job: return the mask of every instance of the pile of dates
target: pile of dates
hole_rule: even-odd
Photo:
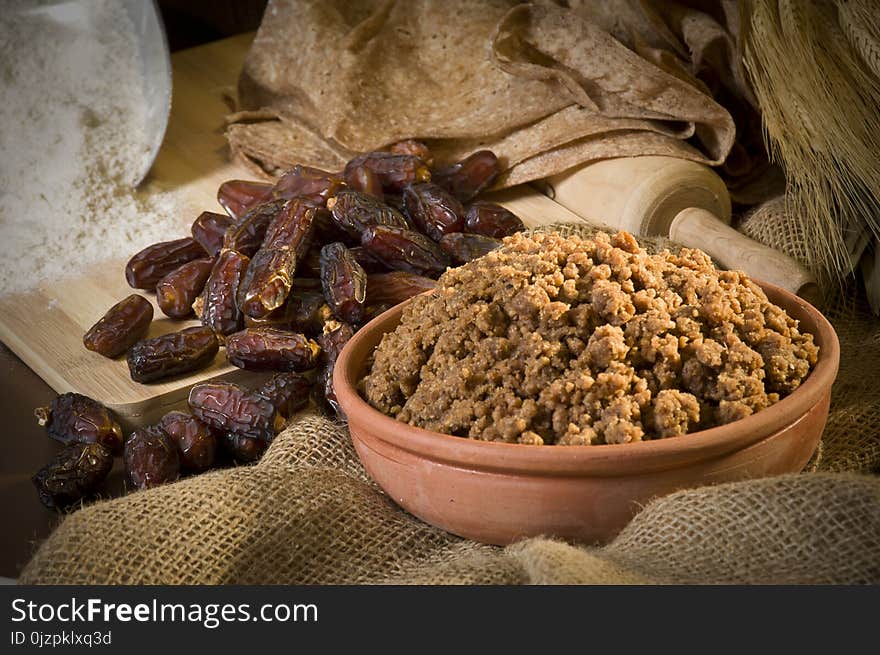
[[[240,368],[279,374],[255,392],[228,384],[198,384],[189,395],[190,413],[171,413],[159,423],[107,444],[96,428],[84,439],[50,428],[50,435],[72,444],[34,478],[45,504],[68,505],[105,474],[107,454],[123,449],[128,477],[136,488],[151,486],[176,478],[181,468],[198,471],[211,467],[218,443],[240,461],[256,461],[290,414],[311,400],[325,414],[339,413],[331,380],[338,353],[361,325],[392,306],[435,287],[435,279],[449,267],[466,263],[500,246],[502,238],[525,228],[520,218],[501,206],[478,198],[499,173],[497,156],[484,149],[451,166],[433,168],[433,158],[425,143],[409,140],[354,158],[338,173],[296,165],[272,183],[231,180],[220,185],[217,199],[227,214],[204,211],[192,224],[190,236],[149,246],[130,258],[124,273],[131,288],[156,293],[156,305],[171,319],[199,318],[201,325],[146,339],[154,309],[146,297],[134,293],[113,306],[83,337],[85,347],[112,359],[125,355],[132,380],[147,384],[208,367],[223,346],[228,362]],[[105,421],[102,405],[90,400],[94,421]],[[80,421],[54,409],[49,413],[63,423]]]

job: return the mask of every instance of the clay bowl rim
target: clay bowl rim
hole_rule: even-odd
[[[812,321],[809,331],[820,346],[819,360],[813,370],[800,387],[771,407],[734,422],[677,437],[620,444],[569,446],[540,446],[480,441],[432,431],[403,423],[374,409],[357,392],[355,374],[362,369],[364,362],[355,358],[355,353],[365,347],[371,352],[413,299],[395,306],[372,320],[356,333],[343,349],[335,367],[333,379],[337,399],[351,426],[367,425],[366,430],[383,441],[416,455],[463,469],[546,476],[618,475],[669,469],[685,464],[720,456],[746,447],[786,429],[804,418],[805,414],[829,394],[838,370],[840,353],[839,340],[831,324],[815,307],[797,296],[771,284],[755,280],[771,301],[788,311],[798,307],[801,325]],[[363,446],[371,447],[353,433]]]

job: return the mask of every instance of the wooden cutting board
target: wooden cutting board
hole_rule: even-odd
[[[184,405],[190,386],[214,377],[252,383],[266,375],[244,372],[227,364],[222,349],[212,366],[197,373],[147,385],[131,381],[125,359],[110,360],[83,348],[82,334],[115,303],[132,292],[122,275],[125,263],[132,253],[124,253],[118,261],[104,262],[85,275],[60,281],[46,281],[30,293],[0,298],[0,339],[57,392],[75,391],[99,400],[117,412],[126,430],[156,421],[166,412]],[[173,54],[173,104],[164,143],[149,177],[147,189],[176,189],[185,194],[186,202],[202,210],[222,211],[216,201],[216,190],[223,181],[234,178],[253,179],[253,173],[230,161],[223,133],[225,116],[231,110],[224,97],[234,93],[235,85],[253,34],[246,34]],[[560,222],[582,222],[581,218],[529,187],[503,191],[497,198],[531,226]],[[154,296],[149,296],[154,303],[155,317],[149,336],[156,336],[197,323],[168,320],[155,306]],[[187,235],[195,214],[180,217],[180,232],[167,235],[168,240]]]

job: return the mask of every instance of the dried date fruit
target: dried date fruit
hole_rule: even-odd
[[[367,279],[367,303],[371,305],[396,305],[416,295],[436,288],[437,282],[430,278],[403,271],[396,271],[388,273],[370,274]]]
[[[315,214],[326,210],[303,198],[293,198],[287,202],[269,226],[262,246],[250,263],[239,294],[239,307],[248,315],[259,318],[282,306],[291,290],[298,261],[305,257],[313,238]]]
[[[501,240],[477,234],[463,233],[453,233],[444,236],[439,243],[440,247],[458,264],[463,264],[478,258],[502,246]]]
[[[165,276],[156,285],[157,303],[164,314],[172,318],[184,318],[192,314],[193,310],[192,306],[195,300],[201,293],[212,270],[214,263],[214,258],[204,258],[191,261]]]
[[[367,227],[379,225],[393,226],[401,228],[408,228],[408,222],[401,213],[369,195],[358,191],[346,189],[341,191],[335,196],[328,200],[327,205],[337,226],[352,238],[360,239],[362,234]]]
[[[427,237],[411,230],[385,226],[372,226],[365,229],[362,235],[361,245],[390,269],[406,271],[430,277],[436,277],[443,273],[450,264],[448,256],[440,249],[438,245]]]
[[[237,461],[249,463],[259,460],[268,448],[268,442],[261,439],[250,437],[235,433],[224,433],[220,439],[221,446],[227,452]]]
[[[181,239],[153,244],[142,250],[132,257],[126,265],[125,273],[128,284],[133,288],[148,290],[153,290],[158,282],[167,274],[188,262],[205,256],[206,251],[196,240],[190,237],[186,237]]]
[[[242,315],[237,302],[237,297],[242,280],[250,261],[248,257],[233,250],[226,250],[221,253],[214,265],[203,292],[202,297],[201,323],[220,335],[226,335],[239,330],[243,322]]]
[[[65,393],[56,397],[49,406],[38,408],[34,412],[39,424],[46,427],[47,432],[50,437],[64,444],[77,443],[99,443],[112,452],[118,452],[121,448],[123,440],[123,433],[112,411],[103,405],[88,397],[77,393]]]
[[[499,173],[498,161],[496,155],[488,150],[482,150],[473,153],[462,161],[451,166],[434,171],[431,180],[448,191],[463,203],[469,203],[473,198],[492,184]]]
[[[308,377],[295,373],[280,373],[275,375],[258,389],[257,393],[271,401],[279,413],[286,418],[289,418],[308,404],[309,394],[312,382]]]
[[[110,451],[99,443],[76,443],[68,446],[54,456],[52,460],[31,478],[36,488],[41,502],[46,508],[62,510],[97,491],[112,469],[113,457]]]
[[[211,428],[192,415],[181,411],[173,411],[164,415],[157,425],[170,438],[177,448],[181,467],[185,469],[198,472],[208,470],[214,465],[217,443],[216,435]]]
[[[408,139],[392,144],[389,149],[392,154],[403,155],[411,155],[419,158],[429,167],[433,165],[433,156],[430,150],[426,144],[420,141],[412,139]]]
[[[153,317],[153,307],[149,301],[138,295],[132,294],[110,308],[104,316],[87,331],[83,338],[85,348],[110,358],[114,358],[124,353],[135,343],[146,335]]]
[[[367,273],[376,273],[387,272],[388,268],[380,261],[373,256],[364,248],[360,246],[350,247],[349,250],[355,259]]]
[[[476,201],[468,207],[465,217],[465,231],[490,237],[500,239],[526,229],[524,224],[520,218],[505,208],[495,203],[484,201]]]
[[[430,170],[423,160],[416,156],[405,154],[397,154],[386,152],[377,151],[361,155],[348,162],[344,171],[345,184],[351,184],[351,177],[355,169],[365,167],[369,169],[375,174],[382,186],[383,190],[391,192],[401,192],[405,186],[419,182],[425,182],[431,180],[431,174]]]
[[[384,203],[404,216],[404,217],[409,225],[409,221],[403,212],[405,212],[404,201],[402,193],[393,194],[389,193],[385,193],[384,198]]]
[[[201,369],[210,364],[219,350],[219,343],[213,331],[206,327],[197,326],[139,342],[129,352],[127,360],[131,377],[134,381],[142,383],[151,382],[168,377]]]
[[[217,213],[206,211],[200,214],[191,226],[191,235],[211,257],[216,256],[222,248],[226,231],[233,225],[234,221],[232,217]]]
[[[335,368],[336,360],[335,359],[325,363],[320,370],[315,386],[319,401],[324,407],[321,408],[325,414],[329,414],[328,408],[341,420],[346,422],[347,419],[338,401],[335,391],[333,381],[333,375]]]
[[[128,479],[136,489],[149,489],[175,480],[179,477],[180,467],[180,460],[177,447],[171,438],[159,426],[149,426],[135,431],[126,439],[123,458]]]
[[[356,166],[351,169],[347,175],[347,185],[351,188],[372,196],[383,201],[384,194],[381,182],[379,178],[371,169],[366,166]]]
[[[304,371],[315,367],[320,350],[318,344],[301,334],[268,327],[248,328],[228,336],[226,340],[226,353],[228,361],[237,367],[249,370],[295,371]]]
[[[321,251],[321,278],[324,295],[334,315],[340,320],[354,324],[358,324],[363,320],[366,295],[367,277],[364,270],[343,243],[335,242],[324,246]]]
[[[238,219],[257,205],[269,199],[273,189],[273,184],[260,182],[241,180],[230,180],[221,184],[217,193],[217,201],[233,219]]]
[[[230,432],[265,441],[271,441],[277,433],[283,429],[286,421],[270,400],[235,384],[215,382],[198,384],[191,388],[188,401],[191,412],[199,419],[213,428],[226,433]]]
[[[279,178],[272,189],[273,197],[288,200],[295,197],[309,197],[313,199],[320,199],[323,203],[343,187],[343,179],[340,175],[307,166],[296,165]]]
[[[323,334],[317,338],[322,351],[322,361],[326,362],[331,361],[335,362],[346,343],[354,336],[355,331],[352,326],[344,322],[330,321],[325,326]]]
[[[294,290],[290,295],[285,305],[284,314],[288,321],[291,330],[309,335],[320,334],[324,324],[332,315],[332,311],[325,301],[323,293],[314,291],[306,291]]]
[[[419,230],[435,241],[439,241],[442,236],[449,233],[459,232],[463,229],[465,212],[461,203],[451,194],[436,184],[430,183],[422,183],[409,186],[403,191],[403,198],[406,215],[410,218]]]
[[[223,249],[236,251],[248,257],[252,257],[255,252],[260,248],[270,224],[285,205],[286,200],[273,200],[257,205],[239,218],[227,230],[224,236]]]

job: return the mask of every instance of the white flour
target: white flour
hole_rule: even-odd
[[[0,0],[0,294],[23,291],[62,276],[74,275],[102,260],[125,258],[150,243],[180,236],[180,214],[173,194],[136,194],[130,185],[140,169],[147,146],[144,135],[145,112],[132,25],[122,5],[114,0],[93,0],[78,3],[80,16],[73,25],[58,23],[36,7],[46,2]]]

